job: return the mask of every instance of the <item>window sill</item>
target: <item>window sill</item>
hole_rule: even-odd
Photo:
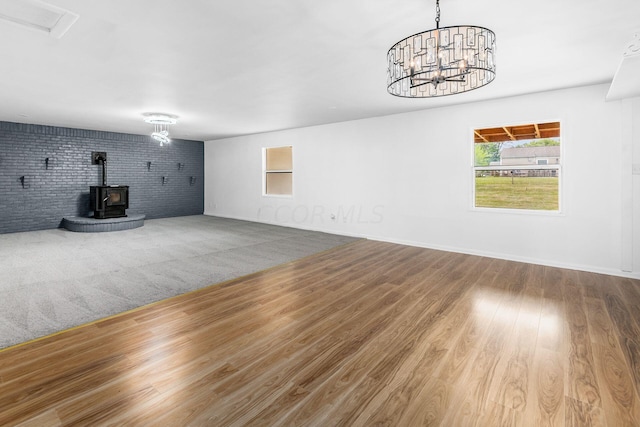
[[[262,194],[262,197],[273,198],[283,198],[292,199],[293,197],[293,195],[283,194]]]
[[[545,210],[525,209],[502,208],[474,207],[470,208],[472,212],[484,213],[505,214],[543,216],[560,217],[565,216],[564,212],[560,210],[554,211]]]

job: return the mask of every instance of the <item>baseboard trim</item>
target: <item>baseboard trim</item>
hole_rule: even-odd
[[[378,241],[436,250],[459,253],[518,262],[568,269],[635,279],[640,280],[640,272],[627,272],[619,270],[596,267],[588,265],[564,263],[543,259],[515,256],[503,253],[484,251],[478,251],[457,247],[429,244],[422,242],[401,239],[397,239],[373,235],[344,232],[341,230],[330,230],[304,226],[299,224],[292,225],[249,218],[205,212],[204,215],[254,222],[300,229],[319,232],[343,235],[348,237],[363,238]]]

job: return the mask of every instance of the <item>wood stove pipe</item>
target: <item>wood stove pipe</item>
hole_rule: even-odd
[[[102,159],[101,161],[102,167],[102,184],[103,186],[107,186],[107,163],[106,159]]]
[[[100,164],[102,168],[102,185],[105,186],[107,185],[107,162],[106,153],[100,152],[93,152],[92,155],[93,160],[93,164]]]

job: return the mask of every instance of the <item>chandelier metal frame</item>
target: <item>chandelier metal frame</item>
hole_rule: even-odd
[[[388,71],[387,92],[398,97],[423,98],[445,96],[466,92],[482,87],[495,79],[496,71],[496,38],[494,32],[486,28],[472,25],[440,27],[440,9],[439,0],[436,0],[436,28],[409,36],[393,45],[387,53]]]
[[[168,126],[177,123],[177,116],[170,115],[162,113],[144,113],[144,121],[154,125],[154,132],[151,133],[151,137],[160,143],[160,146],[165,146],[163,145],[168,144],[172,141],[169,137]]]

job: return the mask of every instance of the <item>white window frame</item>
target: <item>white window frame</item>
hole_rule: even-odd
[[[554,216],[564,216],[563,205],[563,184],[564,178],[563,165],[565,162],[565,149],[566,141],[565,120],[557,119],[527,120],[523,120],[516,123],[505,123],[474,126],[470,129],[470,134],[471,148],[470,152],[471,166],[470,170],[471,184],[471,198],[470,202],[472,211],[488,213],[502,213],[531,215]],[[487,166],[475,166],[475,130],[478,129],[508,127],[517,126],[528,123],[548,123],[551,122],[560,122],[560,159],[558,164],[518,166],[513,165]],[[519,170],[557,170],[558,178],[558,210],[524,209],[476,206],[476,171],[508,170],[517,168]]]
[[[294,189],[293,158],[293,146],[289,145],[284,146],[262,147],[262,197],[288,198],[292,198]],[[280,148],[284,148],[286,147],[291,148],[292,160],[292,168],[285,170],[267,170],[267,152],[269,149]],[[267,175],[271,173],[289,173],[291,176],[291,194],[275,194],[267,193]]]

